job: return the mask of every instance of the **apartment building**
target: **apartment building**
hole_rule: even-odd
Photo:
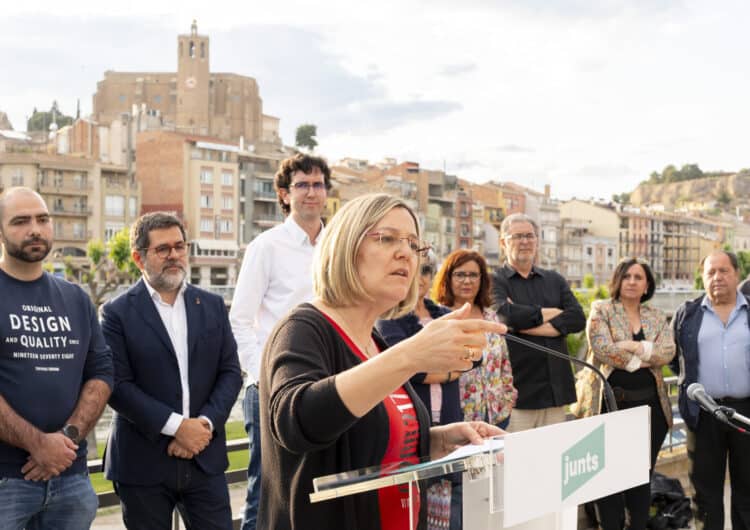
[[[591,275],[594,279],[595,285],[608,285],[618,261],[617,258],[617,248],[618,242],[616,238],[611,238],[587,234],[583,236],[582,244],[583,248],[582,257],[583,276]]]
[[[95,211],[93,218],[93,232],[99,240],[107,242],[118,232],[124,228],[131,226],[140,214],[141,205],[140,192],[140,183],[136,180],[135,175],[125,167],[100,163],[100,179],[94,183],[97,190],[93,195],[99,199],[92,206]]]
[[[539,215],[537,221],[539,225],[539,240],[538,263],[542,268],[557,269],[558,267],[560,247],[561,241],[559,237],[561,233],[561,214],[559,204],[549,196],[549,189],[545,196],[538,209]]]
[[[243,248],[262,232],[284,221],[283,213],[279,204],[274,186],[274,177],[281,161],[285,157],[285,153],[278,151],[274,153],[262,154],[242,150],[238,152],[238,164],[240,184],[239,197],[239,221],[240,225],[239,242]]]
[[[92,161],[40,153],[2,153],[0,157],[0,176],[3,189],[13,186],[26,186],[38,191],[45,200],[53,217],[55,242],[50,256],[58,256],[85,257],[87,244],[92,237],[91,226],[92,213],[89,198],[92,193],[92,183],[98,175],[97,169]]]
[[[138,162],[137,177],[142,189],[142,211],[169,211],[181,218],[186,226],[190,243],[190,283],[203,286],[221,286],[234,285],[237,276],[240,233],[240,210],[239,145],[223,142],[219,139],[165,131],[147,131],[137,135],[136,156]]]

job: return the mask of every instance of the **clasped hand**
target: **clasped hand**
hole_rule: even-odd
[[[206,448],[212,439],[212,432],[209,424],[204,418],[187,418],[182,421],[176,433],[174,438],[167,447],[167,455],[185,459],[191,459]]]
[[[26,463],[21,470],[25,480],[38,481],[46,481],[58,475],[71,466],[76,459],[77,444],[60,432],[42,433],[34,447],[30,449],[30,454]]]

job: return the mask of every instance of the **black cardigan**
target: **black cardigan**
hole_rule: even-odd
[[[391,346],[416,334],[423,328],[417,316],[413,311],[398,319],[388,320],[380,320],[376,323],[376,327],[387,344]],[[441,383],[443,393],[440,416],[440,424],[448,424],[465,420],[460,400],[459,380],[457,379],[449,383]],[[423,383],[427,373],[417,373],[409,380],[416,392],[425,405],[429,412],[431,409],[431,401],[430,384]],[[433,320],[451,312],[449,308],[437,304],[430,299],[424,298],[424,304]],[[473,366],[481,365],[481,360]]]
[[[313,504],[309,500],[313,478],[380,464],[389,442],[388,418],[384,405],[380,404],[359,419],[353,416],[342,402],[335,388],[335,375],[361,363],[321,312],[309,304],[301,304],[274,328],[264,350],[259,383],[261,439],[261,496],[257,528],[277,530],[311,528],[333,528],[367,530],[381,530],[377,491],[358,494]],[[405,382],[404,387],[412,399],[419,423],[419,457],[429,456],[429,415],[409,384]],[[375,333],[374,338],[384,348],[383,340]]]

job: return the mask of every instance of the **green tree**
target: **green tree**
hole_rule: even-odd
[[[585,275],[583,282],[585,287],[587,283],[591,283],[591,287],[587,287],[585,290],[573,290],[574,295],[580,304],[587,319],[589,314],[592,302],[596,300],[606,299],[610,297],[609,293],[606,287],[602,285],[594,285],[593,279],[593,275]],[[567,335],[566,340],[569,353],[579,357],[586,354],[584,350],[586,343],[585,331],[581,331]]]
[[[662,178],[661,174],[657,171],[653,171],[650,175],[649,180],[648,182],[654,184],[659,184],[662,182]]]
[[[732,196],[726,189],[722,187],[716,194],[716,201],[724,207],[726,207],[730,204],[732,200]]]
[[[661,174],[663,183],[667,183],[676,182],[680,180],[680,176],[679,171],[675,166],[670,164],[664,168]]]
[[[705,176],[703,172],[697,164],[684,164],[680,170],[680,174],[681,180],[693,180],[701,178]]]
[[[296,130],[296,139],[295,144],[299,147],[306,147],[312,152],[318,144],[316,137],[317,135],[317,127],[313,124],[301,124]]]
[[[612,201],[619,204],[626,205],[630,203],[630,193],[628,193],[622,192],[624,193],[617,194],[613,194],[612,197]]]
[[[108,296],[120,286],[130,284],[141,275],[130,256],[128,229],[123,227],[110,241],[107,245],[98,240],[92,240],[87,244],[86,262],[82,263],[75,262],[69,255],[64,260],[66,278],[72,281],[78,281],[86,287],[93,304],[98,308],[105,302]]]
[[[65,115],[59,110],[57,102],[53,101],[52,105],[49,111],[43,112],[45,111],[39,112],[35,107],[31,116],[27,122],[27,131],[47,131],[50,125],[55,121],[59,127],[61,127],[72,124],[74,120],[73,117]]]

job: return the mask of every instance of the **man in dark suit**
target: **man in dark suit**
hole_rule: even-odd
[[[143,275],[142,279],[125,293],[103,306],[102,325],[106,339],[113,351],[115,368],[115,387],[109,404],[116,411],[105,458],[105,474],[114,484],[121,501],[124,524],[129,528],[170,530],[172,510],[177,507],[188,528],[207,529],[232,529],[228,489],[224,473],[228,464],[225,440],[224,426],[242,383],[236,347],[223,298],[186,284],[188,246],[184,228],[177,217],[157,211],[140,217],[132,227],[130,241],[133,259]]]

